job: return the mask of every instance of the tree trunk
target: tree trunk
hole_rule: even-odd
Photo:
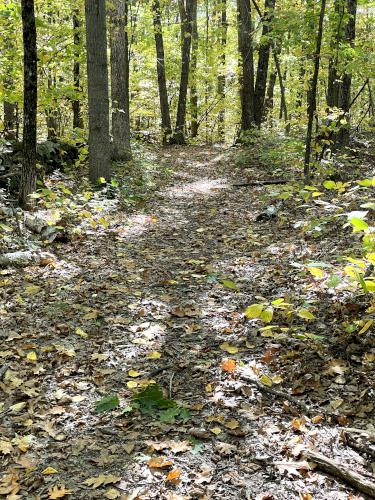
[[[152,3],[153,17],[154,31],[157,62],[157,71],[159,94],[161,117],[162,139],[164,145],[167,144],[172,134],[172,130],[168,97],[166,78],[165,61],[163,37],[161,19],[161,9],[159,0],[154,0]]]
[[[50,95],[55,93],[56,83],[56,78],[53,76],[51,68],[47,68],[47,75],[48,73],[47,82],[48,90],[50,101],[53,103],[47,107],[46,112],[47,139],[51,141],[55,140],[58,134],[58,129],[57,106],[56,99]]]
[[[272,24],[275,5],[275,0],[265,0],[265,12],[262,18],[262,41],[259,50],[257,72],[254,95],[254,121],[259,128],[264,118],[264,103],[266,91],[266,87],[268,70],[271,44],[269,37],[272,30]]]
[[[317,89],[319,73],[321,48],[322,42],[324,16],[325,14],[326,0],[321,0],[321,4],[317,37],[316,44],[316,48],[314,56],[314,70],[312,78],[310,82],[310,90],[308,96],[308,124],[306,138],[306,146],[304,164],[304,172],[305,182],[308,182],[310,177],[310,166],[311,148],[312,136],[314,117],[316,110]]]
[[[90,179],[93,183],[97,183],[99,178],[109,179],[111,174],[110,151],[109,128],[108,72],[107,55],[106,24],[106,17],[105,0],[85,0],[86,36],[87,58],[88,96],[89,130],[89,175]]]
[[[22,207],[27,208],[32,206],[29,196],[35,190],[37,173],[36,166],[37,123],[37,53],[36,30],[34,6],[34,0],[22,0],[22,9],[23,41],[24,53],[24,97],[23,120],[23,159],[21,173],[19,196],[19,202]]]
[[[195,4],[197,0],[179,0],[179,5],[181,21],[181,71],[178,102],[177,109],[176,124],[174,133],[172,139],[172,143],[182,145],[186,143],[184,130],[186,117],[186,101],[189,77],[190,53],[192,34],[192,22],[194,10],[196,8]]]
[[[277,77],[277,73],[276,69],[275,69],[270,72],[265,101],[265,113],[266,117],[273,109],[274,105],[274,88],[276,83]]]
[[[350,117],[351,95],[351,88],[352,76],[351,72],[345,69],[342,79],[341,90],[339,97],[339,107],[342,111],[347,123],[340,128],[337,138],[337,142],[342,146],[349,144],[350,134]],[[349,17],[348,21],[345,27],[344,38],[346,43],[352,47],[354,46],[356,27],[356,22],[357,0],[347,0],[347,13]]]
[[[253,51],[253,28],[252,24],[250,0],[237,0],[238,18],[238,44],[240,59],[240,89],[241,111],[241,134],[252,128],[254,124],[254,74]]]
[[[221,0],[219,8],[220,38],[220,47],[221,51],[219,57],[219,73],[217,79],[217,91],[220,102],[221,108],[218,114],[218,130],[219,142],[225,142],[225,106],[224,106],[226,82],[226,56],[227,34],[228,27],[227,18],[227,7],[226,0]]]
[[[129,90],[129,70],[128,47],[127,18],[128,4],[128,0],[111,0],[110,15],[111,24],[110,37],[110,42],[111,84],[112,112],[112,134],[113,138],[112,151],[112,159],[117,160],[131,160],[130,133]]]
[[[191,59],[191,65],[190,78],[191,82],[190,89],[190,96],[191,118],[191,137],[193,138],[197,137],[198,133],[198,104],[197,81],[197,66],[198,44],[197,14],[197,4],[198,3],[194,2],[194,6],[192,14],[192,36]]]
[[[278,47],[274,49],[273,53],[275,65],[279,81],[280,91],[280,108],[279,119],[284,119],[285,122],[287,122],[288,118],[286,100],[286,92],[283,75],[282,75],[279,57],[281,53],[281,49],[282,48]]]
[[[337,25],[332,40],[331,47],[334,53],[329,60],[328,71],[327,104],[331,108],[339,106],[339,98],[341,82],[337,67],[339,62],[339,56],[340,44],[342,43],[343,33],[342,27],[345,10],[343,0],[335,0],[334,9],[335,17],[337,17]]]
[[[81,43],[81,24],[78,11],[74,11],[73,18],[73,27],[74,33],[73,37],[74,49],[73,77],[73,83],[75,91],[77,96],[81,93],[80,82],[80,65],[79,54]],[[84,126],[81,111],[81,104],[80,99],[77,97],[72,101],[73,121],[73,128],[83,129]]]
[[[4,135],[5,139],[10,140],[16,140],[17,120],[17,103],[6,101],[4,101]],[[8,79],[4,84],[4,87],[9,89],[13,87],[13,81]]]

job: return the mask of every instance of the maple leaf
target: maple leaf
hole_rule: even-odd
[[[151,458],[151,460],[149,460],[148,464],[150,468],[165,468],[170,466],[173,465],[173,461],[172,460],[168,460],[163,457],[160,456],[158,457]]]
[[[99,487],[100,486],[115,483],[121,480],[121,477],[118,477],[111,474],[109,475],[100,474],[100,475],[96,477],[92,477],[85,480],[84,483],[85,484],[95,489]]]
[[[176,485],[177,483],[178,485],[181,481],[181,470],[177,469],[173,469],[175,470],[170,471],[167,476],[166,481]]]
[[[48,490],[49,494],[49,499],[56,499],[66,497],[64,496],[69,495],[74,491],[67,489],[66,489],[64,485],[60,486],[56,485],[54,486]]]
[[[0,440],[0,453],[2,453],[4,455],[12,453],[13,449],[13,448],[12,444],[8,441],[4,440]]]

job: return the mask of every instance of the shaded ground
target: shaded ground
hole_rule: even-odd
[[[334,260],[349,244],[333,225],[318,242],[302,233],[296,221],[307,218],[306,207],[286,201],[278,217],[255,219],[269,203],[266,194],[272,189],[264,186],[232,187],[244,174],[232,163],[233,152],[217,147],[167,148],[155,154],[159,162],[175,169],[168,185],[138,213],[113,213],[109,229],[72,242],[52,246],[58,262],[52,267],[37,267],[9,273],[13,282],[1,288],[1,323],[2,399],[0,432],[3,476],[0,491],[6,498],[63,498],[63,486],[70,491],[70,498],[245,499],[331,499],[364,498],[336,480],[312,469],[300,454],[311,446],[371,478],[371,458],[348,447],[338,427],[347,426],[374,430],[373,377],[375,350],[371,335],[363,342],[343,333],[342,325],[363,306],[347,294],[342,296],[344,305],[300,266],[308,260]],[[190,410],[190,419],[171,422],[127,410],[131,397],[151,377],[165,390],[165,394]],[[298,316],[278,315],[271,330],[243,315],[248,305],[282,298],[299,309],[308,307],[317,319],[312,322]],[[253,379],[298,398],[308,406],[309,416],[294,403],[260,390],[246,379]],[[95,402],[108,393],[120,396],[121,408],[104,414],[95,413]],[[164,468],[149,467],[152,454],[172,461]],[[250,179],[265,178],[256,166],[246,170]],[[166,479],[170,469],[180,475],[178,485]],[[103,474],[106,479],[86,482]]]

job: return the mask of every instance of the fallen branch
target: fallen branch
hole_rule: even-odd
[[[304,403],[297,398],[287,393],[282,391],[276,390],[271,387],[266,386],[257,380],[245,375],[241,374],[241,379],[245,380],[251,384],[256,386],[259,391],[268,394],[275,396],[279,399],[283,399],[288,401],[302,410],[303,410],[306,415],[313,414],[317,414],[314,412]]]
[[[239,187],[256,186],[271,185],[286,184],[290,181],[283,179],[277,179],[279,180],[274,180],[254,181],[247,181],[236,183],[235,183],[231,186],[235,187]]]
[[[30,265],[44,265],[48,264],[54,260],[53,255],[47,252],[37,251],[18,251],[16,252],[6,253],[0,256],[0,267],[6,267],[10,266],[19,267],[24,267]]]
[[[359,473],[353,471],[351,467],[344,466],[318,452],[309,450],[304,453],[305,459],[314,462],[320,470],[340,479],[362,493],[364,493],[373,498],[375,498],[375,484]]]

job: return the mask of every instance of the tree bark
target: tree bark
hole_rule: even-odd
[[[221,104],[221,108],[218,114],[218,132],[219,142],[225,142],[225,109],[224,104],[226,88],[226,56],[227,34],[228,27],[227,18],[227,7],[226,0],[221,0],[219,8],[220,38],[220,47],[221,51],[219,57],[219,73],[217,79],[217,92]]]
[[[264,108],[265,106],[265,116],[269,115],[272,110],[273,110],[274,104],[274,89],[276,82],[277,77],[277,73],[276,69],[274,69],[270,72],[267,89]]]
[[[310,168],[311,146],[314,117],[316,110],[316,103],[319,72],[320,64],[320,57],[323,32],[323,26],[326,4],[326,0],[321,0],[320,14],[315,53],[314,54],[314,70],[312,78],[310,82],[310,90],[308,96],[308,124],[306,136],[306,146],[304,164],[304,173],[305,181],[308,182],[310,177]]]
[[[262,34],[261,43],[259,49],[258,62],[254,96],[254,119],[255,123],[259,128],[264,118],[264,105],[266,90],[267,78],[269,62],[271,43],[269,36],[272,30],[272,24],[275,5],[275,0],[265,0],[265,12],[262,18]]]
[[[131,160],[130,131],[129,92],[129,69],[128,46],[127,19],[128,13],[128,0],[111,0],[110,15],[111,25],[110,38],[111,87],[112,109],[112,135],[113,139],[112,150],[112,160]]]
[[[161,9],[159,0],[154,0],[152,3],[153,17],[154,32],[157,63],[157,72],[159,95],[161,115],[162,140],[164,145],[167,144],[172,134],[172,130],[168,97],[166,78],[164,47],[161,18]]]
[[[253,51],[253,31],[250,0],[237,0],[238,18],[238,44],[240,59],[240,89],[241,111],[241,134],[252,128],[254,124],[254,74]]]
[[[181,145],[186,144],[184,128],[185,130],[186,112],[186,101],[189,77],[190,57],[190,52],[192,36],[193,13],[196,8],[195,4],[197,0],[179,0],[179,5],[181,21],[181,71],[178,102],[177,109],[176,124],[174,133],[172,139],[172,143]]]
[[[191,119],[191,137],[193,138],[197,137],[198,133],[198,104],[197,81],[197,66],[198,44],[197,14],[197,4],[198,3],[194,2],[194,6],[192,14],[192,41],[191,54],[190,89],[190,97]]]
[[[31,207],[32,205],[29,195],[35,191],[37,174],[36,165],[37,123],[37,52],[36,29],[34,5],[34,0],[22,0],[21,6],[22,10],[23,39],[24,55],[24,97],[23,120],[23,159],[21,173],[19,196],[19,202],[22,207],[27,208]]]
[[[87,58],[88,93],[89,131],[89,175],[90,179],[93,183],[97,183],[99,178],[109,179],[111,174],[109,128],[108,72],[107,55],[106,24],[106,17],[105,0],[85,0],[86,36]]]
[[[81,93],[80,80],[80,65],[79,54],[81,43],[81,23],[79,18],[79,14],[76,9],[73,14],[73,28],[74,32],[73,36],[74,50],[73,77],[73,83],[75,91],[77,96]],[[77,97],[72,101],[73,121],[73,128],[83,129],[84,126],[81,111],[81,104],[80,99]]]

